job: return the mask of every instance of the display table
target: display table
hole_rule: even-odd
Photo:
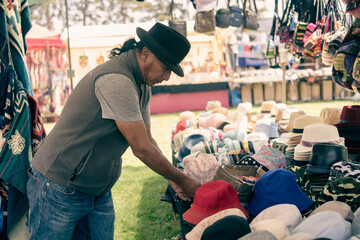
[[[156,86],[152,87],[152,96],[150,104],[150,113],[153,114],[164,113],[179,112],[188,110],[191,111],[204,110],[206,107],[208,101],[216,100],[220,101],[223,107],[229,108],[229,103],[228,82],[213,82],[215,83],[191,84],[176,85],[162,86]]]

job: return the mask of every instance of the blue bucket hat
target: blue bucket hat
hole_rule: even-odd
[[[302,212],[309,208],[313,204],[313,200],[312,200],[301,190],[296,181],[296,175],[292,172],[288,170],[284,169],[275,169],[267,172],[257,181],[254,187],[254,196],[249,204],[247,209],[251,214],[255,216],[265,209],[269,207],[273,206],[277,204],[293,204]]]

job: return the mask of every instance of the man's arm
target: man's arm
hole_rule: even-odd
[[[193,199],[196,190],[200,185],[197,181],[191,178],[180,171],[174,167],[162,153],[158,147],[155,140],[151,136],[149,128],[145,127],[143,121],[133,122],[125,122],[115,121],[118,128],[127,140],[135,156],[138,158],[154,171],[156,172],[168,180],[169,180],[170,185],[175,182],[174,189],[177,193],[183,193],[185,197]],[[178,187],[179,189],[175,189]]]
[[[190,199],[184,195],[183,191],[180,186],[179,186],[174,182],[168,179],[169,184],[172,188],[178,195],[182,200],[192,200]],[[151,143],[161,152],[162,152],[154,138],[152,136],[150,126],[146,126],[148,137]]]

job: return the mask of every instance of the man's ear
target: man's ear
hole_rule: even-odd
[[[149,55],[150,51],[147,47],[144,46],[142,50],[142,52],[146,59]]]

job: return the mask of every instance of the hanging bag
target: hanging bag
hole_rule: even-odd
[[[244,20],[243,27],[244,29],[257,30],[259,27],[258,18],[258,14],[255,0],[253,0],[254,8],[254,10],[252,10],[251,5],[251,0],[249,0],[249,7],[247,10],[246,6],[247,0],[245,0],[244,4],[243,5],[245,10],[244,13]]]
[[[201,33],[210,33],[215,31],[216,24],[216,20],[215,16],[214,11],[212,8],[211,10],[205,11],[196,12],[195,19],[195,31]]]
[[[185,37],[187,36],[187,25],[185,20],[179,19],[174,19],[173,15],[174,1],[172,0],[170,4],[169,15],[170,15],[170,19],[168,23],[169,27],[173,29],[181,34]]]
[[[239,3],[237,0],[237,5],[229,6],[229,2],[231,1],[228,1],[228,7],[230,11],[230,25],[236,27],[241,27],[243,23],[244,11],[239,5]]]
[[[216,11],[216,26],[220,28],[228,28],[230,25],[230,21],[231,17],[230,10],[227,8],[221,8]],[[218,0],[217,0],[217,4],[218,4]]]

